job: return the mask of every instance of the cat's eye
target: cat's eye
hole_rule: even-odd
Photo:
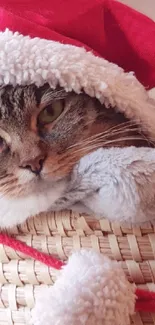
[[[5,141],[1,136],[0,138],[0,154],[5,151],[8,147]]]
[[[61,114],[63,112],[64,106],[64,102],[61,100],[53,102],[50,106],[49,104],[44,110],[42,110],[38,117],[38,123],[43,125],[51,123],[57,119]]]

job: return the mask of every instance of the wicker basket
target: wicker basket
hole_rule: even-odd
[[[121,262],[121,264],[129,280],[136,283],[140,287],[155,290],[155,229],[153,224],[148,223],[140,227],[121,226],[116,223],[111,224],[107,220],[103,219],[99,221],[95,220],[88,216],[83,216],[67,212],[53,213],[43,214],[27,221],[26,223],[9,231],[9,233],[16,235],[17,238],[25,242],[29,245],[37,249],[65,260],[70,255],[72,251],[81,248],[93,248]],[[29,324],[30,316],[30,309],[34,306],[35,296],[41,286],[51,285],[55,280],[57,271],[44,265],[37,261],[32,260],[10,248],[0,245],[0,257],[1,261],[0,266],[0,288],[1,292],[0,299],[0,325],[12,325],[10,324],[20,325]],[[149,314],[145,313],[141,314],[136,313],[132,319],[133,324],[138,325],[150,325],[155,324],[155,314]]]

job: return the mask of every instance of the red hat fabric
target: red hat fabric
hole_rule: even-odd
[[[114,0],[79,0],[75,3],[71,0],[51,0],[33,2],[27,1],[1,0],[0,7],[0,84],[25,85],[34,83],[38,86],[48,83],[54,89],[58,84],[67,91],[73,90],[77,93],[84,91],[90,96],[98,98],[107,107],[111,106],[123,113],[126,117],[139,123],[151,136],[155,136],[154,120],[155,102],[149,98],[149,94],[142,85],[146,86],[147,90],[155,85],[155,23],[143,15]]]
[[[155,86],[155,24],[152,20],[130,8],[116,1],[110,0],[80,0],[76,1],[68,0],[65,1],[61,0],[32,1],[26,0],[19,1],[11,0],[0,1],[0,28],[2,32],[7,28],[14,32],[17,31],[24,35],[28,35],[32,37],[38,37],[78,46],[83,46],[87,49],[93,50],[93,52],[106,59],[117,64],[127,71],[134,71],[137,78],[147,89]]]

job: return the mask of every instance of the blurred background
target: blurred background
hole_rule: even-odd
[[[139,11],[143,13],[155,21],[155,0],[118,0],[121,2],[130,6]]]

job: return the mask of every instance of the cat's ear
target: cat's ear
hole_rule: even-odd
[[[146,219],[145,221],[149,221],[153,219],[154,219],[155,215],[155,162],[139,161],[134,161],[129,167],[131,174],[134,179],[136,185],[137,191],[139,197],[139,201],[138,205],[139,207]],[[138,222],[138,212],[136,218],[135,222]]]

